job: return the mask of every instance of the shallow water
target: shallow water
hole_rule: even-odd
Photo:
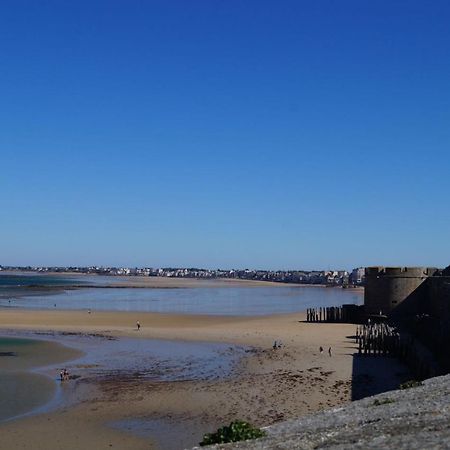
[[[0,337],[0,354],[6,354],[0,358],[0,421],[21,415],[26,413],[49,410],[76,399],[76,381],[59,383],[59,373],[63,365],[76,380],[101,379],[122,379],[166,381],[195,380],[210,380],[230,376],[239,360],[245,354],[246,348],[220,343],[188,342],[124,338],[118,339],[81,334],[38,333],[24,332],[19,336],[14,332],[9,332],[10,336]],[[67,362],[68,355],[77,358]]]
[[[134,311],[169,313],[204,314],[227,315],[263,315],[303,311],[310,307],[319,307],[336,306],[344,304],[362,304],[363,296],[362,292],[349,289],[343,289],[316,287],[290,287],[236,287],[157,289],[141,288],[85,288],[66,291],[49,295],[37,295],[10,300],[4,299],[0,300],[0,307],[42,309],[101,310]]]
[[[9,287],[25,287],[36,286],[49,287],[73,284],[74,280],[78,283],[82,283],[85,281],[78,277],[69,275],[65,276],[55,276],[44,274],[40,274],[32,273],[34,274],[11,273],[5,272],[7,273],[0,273],[0,288]]]
[[[54,276],[46,274],[28,274],[5,272],[0,272],[0,298],[4,299],[9,305],[9,301],[22,296],[41,295],[48,295],[59,292],[63,292],[64,288],[73,284],[82,285],[86,284],[85,280],[70,275],[64,276]]]
[[[167,381],[191,380],[200,379],[212,379],[229,376],[232,372],[236,362],[245,352],[246,348],[222,343],[172,341],[168,340],[123,338],[115,339],[82,334],[68,335],[53,334],[55,335],[40,335],[44,338],[57,341],[78,349],[84,352],[82,357],[65,364],[70,373],[82,377],[108,377],[112,376]],[[56,365],[48,367],[56,373],[57,369]]]

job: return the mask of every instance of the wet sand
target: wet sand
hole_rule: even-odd
[[[168,339],[233,343],[253,347],[241,361],[236,374],[232,378],[218,380],[162,382],[130,376],[113,375],[89,382],[88,397],[79,396],[81,401],[76,405],[54,412],[27,418],[0,426],[1,439],[0,448],[30,448],[31,441],[35,449],[121,448],[148,449],[151,444],[155,448],[179,448],[195,446],[205,432],[209,432],[234,419],[248,420],[261,426],[349,402],[358,386],[369,394],[374,390],[394,388],[405,376],[405,368],[388,358],[381,364],[368,366],[358,372],[358,379],[352,381],[355,365],[354,325],[345,324],[310,324],[304,322],[305,314],[293,314],[258,317],[201,316],[189,315],[140,313],[114,312],[51,311],[2,311],[0,318],[0,329],[32,330],[102,334],[106,336]],[[282,341],[282,347],[276,350],[272,349],[273,340]],[[139,332],[135,327],[137,318],[142,325]],[[324,346],[324,353],[319,353],[319,346]],[[332,357],[327,353],[331,345]],[[176,439],[170,437],[175,433]]]
[[[80,356],[81,352],[61,345],[57,343],[38,340],[9,337],[0,337],[0,421],[28,413],[48,403],[54,396],[58,386],[56,382],[57,372],[47,374],[39,371],[39,367],[43,372],[46,366],[62,363]]]

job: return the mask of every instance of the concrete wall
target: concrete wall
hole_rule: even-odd
[[[381,314],[398,315],[417,314],[426,311],[429,300],[429,287],[426,281],[437,272],[437,268],[417,267],[367,267],[365,273],[366,278],[364,303],[366,314]]]

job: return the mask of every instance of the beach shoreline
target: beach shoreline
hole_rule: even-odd
[[[36,431],[41,436],[42,446],[34,446],[38,449],[80,448],[80,442],[99,448],[119,447],[148,448],[155,430],[147,435],[135,431],[137,421],[145,425],[138,427],[141,431],[147,426],[163,421],[167,429],[185,429],[178,432],[188,448],[197,443],[203,433],[208,432],[234,419],[245,419],[262,426],[350,402],[356,385],[353,378],[356,348],[352,338],[356,327],[350,324],[306,324],[304,313],[263,316],[209,316],[203,315],[119,312],[51,311],[3,310],[0,316],[0,330],[33,331],[59,333],[90,333],[115,338],[163,339],[178,341],[219,342],[251,348],[240,361],[235,376],[216,380],[167,382],[147,381],[132,376],[125,379],[114,377],[90,381],[89,398],[81,397],[80,402],[56,412],[43,414],[0,426],[5,445],[20,441],[25,447]],[[398,384],[399,374],[407,370],[394,361],[388,359],[380,366],[367,367],[367,376],[359,379],[360,389],[365,384],[379,390],[393,388]],[[281,345],[275,351],[272,347],[275,340]],[[164,436],[157,447],[164,448]],[[135,327],[137,319],[141,324],[140,331]],[[55,433],[63,444],[55,442]],[[332,347],[332,357],[328,353],[328,347]],[[319,346],[326,350],[320,354]]]

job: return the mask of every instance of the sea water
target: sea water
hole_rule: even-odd
[[[344,304],[362,304],[363,294],[359,291],[352,289],[347,289],[301,286],[282,286],[278,287],[232,287],[166,288],[121,288],[115,287],[103,288],[84,288],[64,291],[51,294],[26,296],[12,299],[0,298],[0,307],[42,309],[90,310],[135,311],[167,313],[230,315],[263,315],[298,312],[311,307],[319,307],[338,306]]]

